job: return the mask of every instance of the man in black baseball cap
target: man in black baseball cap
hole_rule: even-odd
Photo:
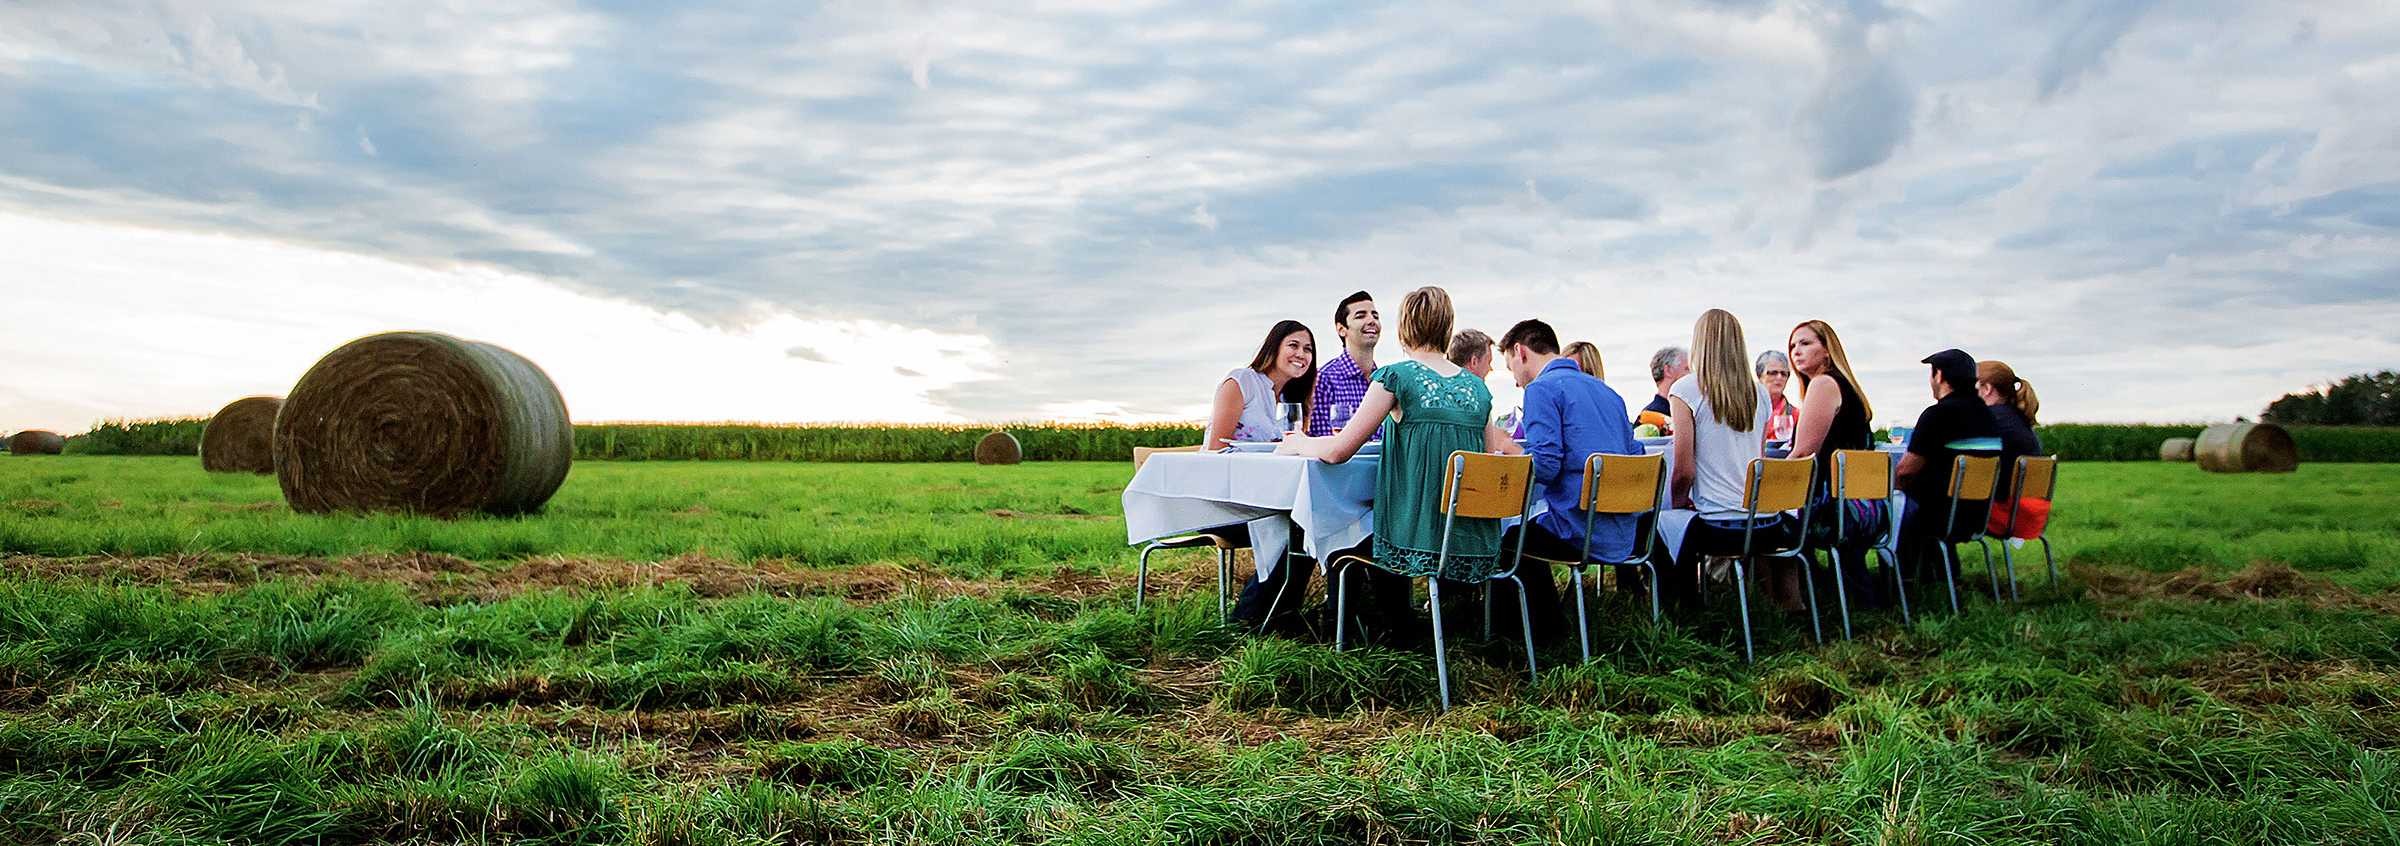
[[[1907,450],[1895,470],[1896,483],[1907,496],[1906,511],[1901,517],[1899,546],[1903,561],[1919,578],[1927,578],[1926,557],[1943,532],[1950,510],[1948,491],[1954,458],[1963,452],[1980,452],[1986,441],[1996,451],[1998,430],[1989,411],[1975,393],[1976,365],[1973,357],[1953,347],[1922,358],[1929,367],[1929,386],[1936,403],[1923,410],[1908,438]],[[1983,510],[1960,516],[1961,525],[1982,526]]]

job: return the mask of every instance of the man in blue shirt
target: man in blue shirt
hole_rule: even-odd
[[[1527,556],[1569,561],[1583,557],[1584,513],[1577,508],[1584,484],[1585,463],[1590,453],[1644,454],[1632,432],[1623,399],[1604,382],[1583,372],[1574,360],[1562,357],[1556,331],[1540,320],[1525,320],[1512,327],[1497,344],[1516,383],[1523,389],[1524,450],[1534,460],[1534,482],[1547,509],[1534,517],[1524,540]],[[1548,566],[1533,565],[1522,568],[1537,641],[1553,641],[1566,624]],[[1635,519],[1619,515],[1602,515],[1593,520],[1591,552],[1596,559],[1621,560],[1631,555],[1636,537]],[[1513,602],[1506,582],[1495,583],[1495,607],[1506,610]],[[1516,550],[1515,529],[1503,542],[1504,554]],[[1623,568],[1619,584],[1626,587],[1637,568]]]

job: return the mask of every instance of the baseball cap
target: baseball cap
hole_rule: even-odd
[[[1931,365],[1954,390],[1971,389],[1976,381],[1976,361],[1972,356],[1956,348],[1949,348],[1925,357],[1921,362]]]

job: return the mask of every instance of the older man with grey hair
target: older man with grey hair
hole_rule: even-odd
[[[1650,358],[1649,373],[1654,383],[1656,393],[1653,398],[1634,418],[1635,426],[1648,425],[1656,427],[1658,435],[1672,435],[1671,416],[1667,396],[1674,382],[1689,373],[1688,354],[1684,348],[1671,346],[1657,350]]]

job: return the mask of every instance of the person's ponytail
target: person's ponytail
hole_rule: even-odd
[[[2029,426],[2036,425],[2039,403],[2037,395],[2029,381],[2018,379],[2014,386],[2012,405],[2019,411]]]

